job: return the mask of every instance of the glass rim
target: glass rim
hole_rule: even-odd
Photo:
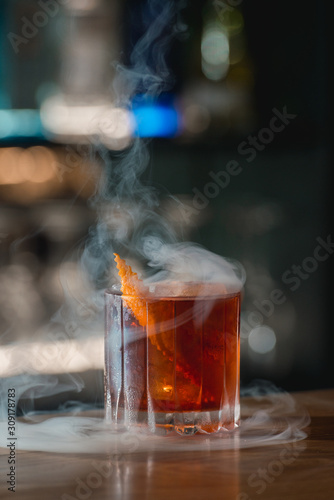
[[[241,294],[243,287],[230,286],[226,287],[223,283],[185,282],[185,287],[173,291],[167,283],[163,284],[163,282],[156,282],[146,286],[147,290],[142,293],[132,294],[125,294],[119,289],[113,286],[106,289],[104,293],[107,295],[112,295],[127,298],[135,298],[149,301],[156,300],[172,299],[176,300],[197,299],[209,299],[231,297]],[[159,286],[160,290],[156,290]]]

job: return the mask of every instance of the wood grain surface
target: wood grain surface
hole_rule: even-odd
[[[106,499],[183,500],[208,500],[213,499],[230,500],[279,500],[283,499],[304,500],[334,500],[334,390],[300,393],[293,396],[309,410],[311,422],[307,430],[308,438],[293,444],[281,444],[243,449],[193,452],[150,452],[121,456],[117,459],[103,455],[62,454],[24,451],[17,450],[16,490],[13,494],[7,490],[6,480],[8,451],[0,448],[1,472],[0,499],[41,500]]]

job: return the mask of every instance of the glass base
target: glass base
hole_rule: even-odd
[[[199,433],[210,434],[222,431],[231,431],[239,427],[240,419],[240,406],[233,409],[238,411],[232,411],[228,409],[217,411],[189,412],[175,412],[171,413],[138,411],[134,413],[119,408],[117,422],[123,429],[129,429],[136,427],[141,432],[147,432],[162,436],[168,435],[171,433],[176,433],[183,436],[190,436]]]
[[[218,297],[162,297],[144,300],[139,303],[128,297],[106,292],[105,371],[105,408],[106,422],[118,429],[136,429],[160,435],[176,434],[188,437],[197,433],[211,434],[223,431],[230,431],[238,427],[240,416],[239,393],[239,321],[240,293]],[[128,299],[140,316],[140,321],[129,307]]]

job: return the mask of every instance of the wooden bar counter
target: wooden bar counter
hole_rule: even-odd
[[[8,470],[8,450],[0,448],[1,472],[0,499],[35,500],[111,499],[156,500],[251,500],[255,499],[272,500],[292,499],[297,500],[334,500],[334,390],[295,393],[294,398],[309,411],[311,419],[310,424],[305,430],[308,435],[306,439],[292,443],[274,444],[267,446],[215,451],[169,452],[145,452],[122,455],[116,460],[108,461],[105,455],[36,452],[16,450],[16,481],[15,492],[8,491],[6,482]]]

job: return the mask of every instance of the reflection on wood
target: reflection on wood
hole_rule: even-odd
[[[307,408],[311,416],[311,422],[306,440],[288,444],[282,444],[250,449],[174,453],[158,452],[139,453],[127,456],[83,455],[30,452],[21,452],[17,446],[16,497],[21,500],[52,499],[70,500],[85,498],[104,500],[110,499],[183,500],[221,499],[228,500],[250,500],[256,498],[268,500],[280,500],[285,497],[297,500],[323,500],[333,498],[334,484],[334,390],[302,393],[296,395],[296,399]],[[0,449],[1,467],[1,499],[13,498],[5,483],[8,470],[7,449]]]

